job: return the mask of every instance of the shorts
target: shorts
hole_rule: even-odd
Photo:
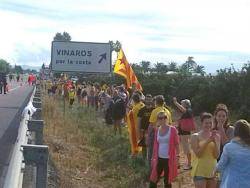
[[[198,181],[207,180],[211,180],[215,178],[209,178],[201,176],[194,176],[193,179],[193,181]]]
[[[70,99],[69,101],[70,105],[73,105],[74,101],[74,99]]]
[[[180,139],[184,154],[189,154],[190,152],[190,141],[191,135],[180,135]]]
[[[116,113],[112,115],[112,119],[118,121],[116,120],[121,120],[126,116],[123,114]]]

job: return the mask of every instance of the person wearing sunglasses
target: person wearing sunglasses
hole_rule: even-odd
[[[163,172],[164,176],[164,188],[168,188],[172,187],[171,184],[177,175],[177,171],[179,154],[179,137],[176,129],[174,126],[170,126],[168,118],[168,116],[165,111],[160,111],[157,115],[157,119],[156,124],[158,128],[155,129],[155,133],[153,150],[153,154],[151,162],[151,169],[150,182],[149,187],[152,188],[157,188],[157,184]]]
[[[164,111],[167,116],[167,121],[169,125],[172,124],[172,117],[171,113],[165,106],[165,100],[163,95],[158,95],[156,96],[155,97],[155,107],[153,111],[151,113],[149,120],[148,132],[146,140],[146,144],[148,149],[147,154],[149,160],[153,159],[152,158],[153,150],[154,138],[155,134],[154,134],[157,127],[157,116],[159,112]]]

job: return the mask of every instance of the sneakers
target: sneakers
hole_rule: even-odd
[[[189,165],[184,165],[183,170],[191,170],[193,168]]]

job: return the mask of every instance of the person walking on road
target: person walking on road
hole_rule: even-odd
[[[20,74],[18,74],[16,78],[18,83],[20,80]]]
[[[4,94],[7,94],[7,81],[6,74],[4,73],[0,73],[0,93],[1,95],[4,91]]]
[[[30,87],[32,84],[32,78],[33,80],[31,73],[28,77],[28,83]]]

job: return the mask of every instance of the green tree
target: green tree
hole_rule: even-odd
[[[185,75],[192,75],[192,74],[196,68],[197,67],[197,63],[194,61],[194,57],[189,56],[186,62],[182,64],[179,68],[179,70],[180,74]]]
[[[135,63],[131,64],[131,66],[135,73],[142,73],[143,72],[142,67],[138,64]]]
[[[157,62],[154,67],[154,69],[158,74],[162,74],[167,72],[168,70],[167,64],[166,66],[164,63],[161,63]]]
[[[11,67],[9,63],[5,60],[4,59],[0,59],[0,72],[9,73],[11,69]]]
[[[175,62],[170,62],[168,66],[169,71],[177,72],[178,70],[177,63]]]
[[[61,33],[57,32],[56,35],[55,35],[53,40],[56,41],[71,41],[71,37],[68,32],[65,32]]]
[[[142,61],[141,60],[140,65],[142,69],[143,73],[145,73],[149,72],[150,68],[150,66],[151,62],[149,61]]]
[[[189,56],[187,60],[184,64],[182,64],[181,68],[187,70],[185,71],[191,72],[197,67],[197,63],[194,61],[194,57]]]
[[[204,76],[206,72],[205,71],[205,67],[201,65],[197,65],[195,69],[194,70],[195,73],[198,73],[202,75],[203,76]]]

